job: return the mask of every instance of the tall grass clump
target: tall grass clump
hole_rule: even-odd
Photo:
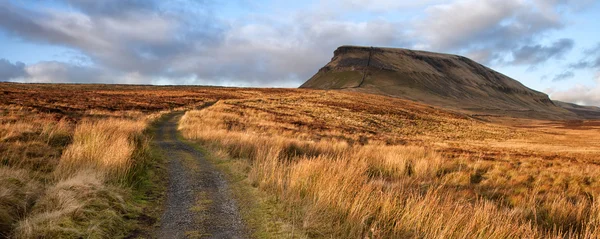
[[[41,195],[42,191],[40,187],[42,185],[32,178],[26,170],[6,167],[0,167],[0,237],[6,237],[14,227],[14,223],[24,217],[28,212],[29,208],[33,206],[36,201]]]
[[[91,170],[82,170],[77,172],[69,178],[59,181],[45,190],[45,194],[39,199],[26,217],[18,222],[13,234],[13,238],[106,238],[123,237],[127,232],[127,228],[132,224],[124,219],[124,215],[132,213],[132,208],[128,201],[127,195],[124,189],[106,183],[103,175]]]
[[[96,121],[86,120],[77,125],[74,132],[72,144],[68,146],[63,153],[57,168],[56,173],[60,178],[67,178],[82,170],[90,169],[103,174],[110,178],[123,179],[130,171],[135,163],[132,156],[136,148],[136,142],[146,127],[147,123],[143,120],[110,119]]]

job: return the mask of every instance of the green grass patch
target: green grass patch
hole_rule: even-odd
[[[190,210],[196,212],[202,212],[206,211],[208,206],[212,203],[212,200],[209,199],[207,193],[205,192],[198,192],[196,195],[196,201],[194,205],[194,206],[191,207]]]
[[[144,133],[144,144],[139,144],[134,156],[137,162],[143,162],[136,165],[132,173],[133,175],[129,184],[132,190],[133,203],[139,208],[139,212],[131,218],[135,223],[131,229],[128,238],[152,238],[158,226],[163,210],[163,205],[165,200],[167,183],[166,179],[168,175],[165,155],[152,140],[156,135],[158,123],[168,118],[163,116],[151,124]]]

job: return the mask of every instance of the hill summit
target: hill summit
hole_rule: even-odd
[[[548,95],[528,88],[519,82],[463,56],[395,48],[389,48],[349,46],[342,46],[335,50],[332,60],[299,88],[328,89],[345,90],[384,95],[403,98],[442,107],[479,114],[551,119],[570,119],[581,118],[577,113],[562,107],[549,99]]]

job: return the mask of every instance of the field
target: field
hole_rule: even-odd
[[[472,116],[394,98],[347,92],[309,90],[195,87],[0,84],[0,235],[17,238],[44,237],[81,237],[106,238],[145,235],[140,227],[153,225],[146,207],[161,198],[154,183],[160,167],[150,143],[152,123],[165,111],[188,110],[178,125],[183,137],[197,142],[228,165],[235,174],[275,201],[281,211],[280,219],[302,230],[295,234],[315,238],[554,238],[600,238],[600,121],[548,121]]]
[[[220,88],[83,85],[68,85],[20,84],[0,83],[0,237],[21,238],[79,238],[83,237],[100,238],[124,237],[141,233],[142,227],[151,227],[156,221],[158,211],[151,211],[163,193],[156,183],[165,181],[155,167],[160,168],[150,143],[152,123],[165,112],[176,109],[193,109],[218,99],[233,99],[281,90],[232,90]]]
[[[277,198],[310,237],[359,238],[566,238],[595,238],[599,236],[600,205],[597,199],[600,193],[599,170],[600,154],[599,123],[591,121],[552,122],[502,119],[478,119],[437,109],[407,101],[378,96],[336,92],[316,91],[299,95],[221,101],[203,110],[187,112],[179,126],[185,137],[199,141],[223,157],[246,160],[251,183]]]

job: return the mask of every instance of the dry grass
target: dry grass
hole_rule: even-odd
[[[36,237],[47,238],[109,238],[125,236],[131,223],[126,221],[124,217],[130,214],[135,214],[138,209],[132,206],[130,193],[119,186],[128,180],[135,166],[145,162],[136,162],[133,156],[135,151],[139,150],[137,141],[142,140],[142,134],[151,119],[157,116],[141,117],[136,120],[111,118],[98,120],[81,120],[74,129],[72,143],[66,147],[53,174],[56,181],[44,191],[43,196],[37,200],[26,217],[19,221],[13,233],[14,238],[32,238]],[[108,182],[112,181],[120,183],[115,185]]]
[[[174,109],[187,109],[199,107],[205,103],[223,99],[242,99],[271,94],[285,95],[306,91],[289,89],[267,89],[208,87],[174,86],[142,86],[128,85],[58,84],[24,84],[0,82],[0,105],[23,107],[33,112],[38,112],[50,114],[56,114],[74,120],[80,119],[91,111],[116,112],[135,111],[148,113]]]
[[[0,237],[36,238],[80,238],[84,237],[111,238],[127,232],[134,220],[123,221],[125,217],[132,219],[140,214],[138,201],[147,198],[147,194],[137,195],[137,187],[157,187],[147,185],[149,166],[149,137],[144,131],[152,120],[158,116],[160,111],[183,107],[196,107],[219,98],[233,98],[256,93],[252,91],[229,92],[225,89],[200,88],[184,90],[169,87],[25,84],[0,83],[0,183]]]
[[[127,217],[133,218],[141,211],[132,199],[131,184],[145,163],[146,155],[140,155],[148,146],[148,138],[143,133],[149,122],[159,115],[139,112],[123,111],[119,112],[98,110],[83,112],[81,118],[71,118],[71,116],[54,113],[45,113],[18,106],[1,106],[0,111],[0,211],[0,237],[21,238],[106,238],[125,236],[134,223],[125,219]]]
[[[41,184],[31,178],[26,170],[7,167],[0,168],[0,236],[3,237],[8,236],[7,232],[11,232],[14,223],[28,213],[29,209],[41,195],[40,185]]]
[[[306,95],[222,101],[205,110],[187,112],[180,122],[180,129],[186,138],[197,140],[218,152],[227,152],[230,157],[248,160],[249,169],[248,176],[257,187],[276,196],[285,204],[289,214],[301,214],[296,220],[312,237],[360,238],[595,238],[600,237],[599,219],[600,173],[598,149],[598,131],[593,128],[582,132],[550,126],[534,129],[486,123],[401,100],[356,94],[315,92]],[[577,140],[580,133],[584,133],[589,141]]]
[[[137,151],[148,149],[147,139],[139,136],[150,113],[178,108],[192,109],[211,102],[220,101],[209,109],[188,112],[180,126],[185,137],[198,140],[223,155],[240,160],[236,167],[245,170],[250,181],[262,191],[274,195],[290,217],[291,225],[300,225],[311,237],[428,238],[598,238],[600,221],[600,124],[591,121],[573,122],[519,120],[499,118],[474,118],[399,99],[357,93],[285,89],[244,89],[209,87],[173,87],[74,85],[34,85],[1,83],[0,91],[0,233],[23,237],[106,237],[121,236],[127,225],[140,207],[133,206],[128,182],[136,180],[145,156]]]
[[[107,119],[98,121],[84,121],[79,123],[74,132],[73,143],[69,145],[63,153],[55,173],[61,178],[67,178],[84,169],[88,169],[118,178],[127,175],[133,166],[132,155],[136,149],[135,138],[140,137],[148,122],[144,120]]]
[[[46,189],[44,195],[35,204],[28,215],[18,222],[13,233],[13,238],[101,238],[122,237],[127,231],[122,228],[127,225],[123,216],[131,211],[130,207],[127,203],[122,189],[106,184],[102,175],[95,171],[81,170],[71,177],[60,181]]]

